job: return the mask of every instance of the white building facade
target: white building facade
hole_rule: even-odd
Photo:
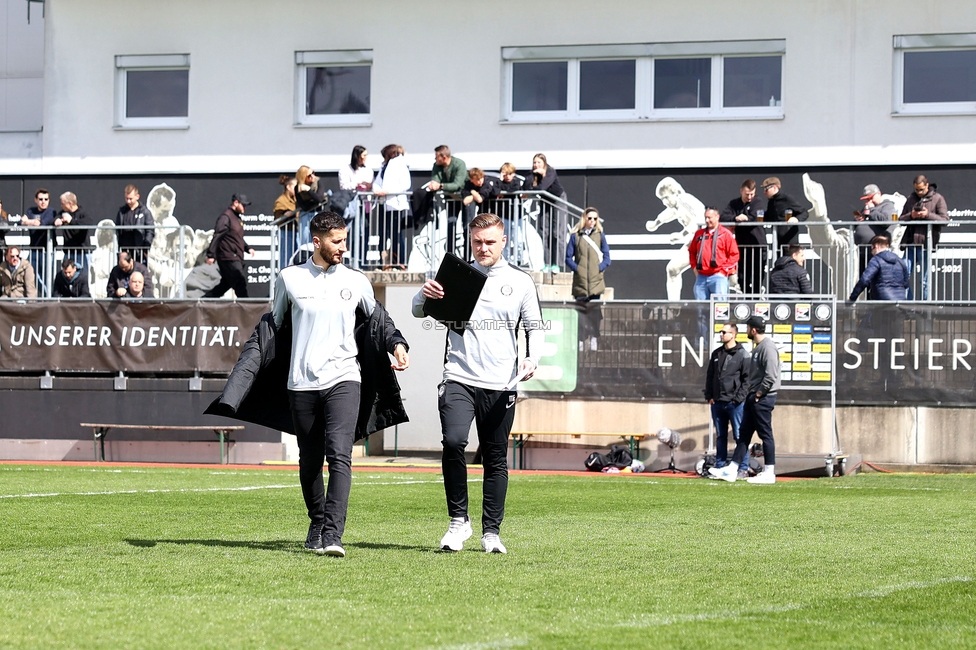
[[[535,151],[545,151],[557,169],[824,165],[971,164],[976,154],[976,4],[963,0],[934,3],[869,0],[803,1],[774,6],[759,1],[668,3],[549,1],[527,7],[471,10],[430,2],[311,3],[295,7],[256,0],[195,2],[4,0],[6,35],[0,93],[0,174],[159,172],[214,173],[277,171],[312,163],[324,171],[344,164],[353,145],[361,142],[375,152],[391,141],[405,146],[415,169],[429,168],[432,147],[445,142],[470,164],[493,168],[508,160],[524,168]]]

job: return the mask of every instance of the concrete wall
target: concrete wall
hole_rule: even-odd
[[[101,158],[141,160],[140,165],[241,165],[253,170],[291,169],[304,162],[333,169],[346,162],[352,145],[363,142],[375,153],[387,142],[399,142],[415,155],[408,160],[417,170],[429,167],[432,147],[446,141],[462,157],[477,158],[483,166],[497,165],[509,156],[548,151],[554,167],[732,164],[891,163],[905,161],[903,148],[919,145],[920,153],[948,161],[953,146],[976,141],[976,123],[971,116],[892,117],[893,35],[976,32],[976,2],[949,0],[924,8],[909,0],[826,0],[791,2],[786,12],[759,0],[730,3],[706,0],[683,3],[565,0],[541,0],[528,13],[540,19],[478,21],[475,39],[457,11],[445,11],[441,2],[379,0],[363,5],[313,1],[300,7],[301,20],[284,5],[253,0],[172,1],[162,4],[148,0],[108,0],[97,2],[47,2],[48,37],[45,58],[44,154],[52,167],[85,157],[89,169]],[[785,39],[783,119],[556,124],[501,123],[503,46],[740,40]],[[295,128],[295,51],[367,49],[373,50],[371,127]],[[191,60],[188,129],[169,131],[113,131],[114,55],[189,53]],[[23,11],[23,0],[6,0],[10,8]],[[475,88],[461,89],[466,78],[477,79]],[[145,160],[146,156],[174,157],[173,161]]]

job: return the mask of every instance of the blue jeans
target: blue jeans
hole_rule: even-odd
[[[928,250],[926,246],[910,245],[905,252],[905,261],[908,266],[909,276],[914,275],[917,265],[921,274],[921,300],[928,300],[929,292],[928,282],[930,261],[929,260]],[[912,285],[914,285],[910,280],[908,291],[908,300],[914,300]]]
[[[737,404],[733,402],[723,402],[717,401],[710,405],[712,418],[716,433],[716,467],[720,468],[727,465],[728,455],[728,429],[731,424],[733,438],[737,444],[739,440],[740,426],[744,412],[744,402]],[[739,462],[739,470],[748,471],[748,457]]]
[[[709,300],[712,295],[721,298],[727,297],[729,292],[729,283],[727,277],[719,274],[709,275],[704,275],[699,273],[696,278],[694,289],[694,295],[696,300]]]

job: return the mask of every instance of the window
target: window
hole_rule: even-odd
[[[503,121],[522,122],[680,119],[782,118],[782,65],[786,41],[776,41],[518,47],[502,48],[505,67]]]
[[[116,73],[116,114],[115,127],[122,129],[184,129],[189,127],[189,54],[171,55],[131,55],[115,57]]]
[[[970,114],[976,113],[976,34],[949,34],[939,35],[894,36],[894,103],[893,112],[897,115]]]
[[[371,76],[372,50],[343,50],[339,51],[318,51],[296,52],[296,126],[340,126],[371,125]]]

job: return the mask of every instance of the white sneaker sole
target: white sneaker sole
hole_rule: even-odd
[[[324,548],[323,554],[335,557],[345,557],[345,551],[343,547],[335,545],[329,545]]]

